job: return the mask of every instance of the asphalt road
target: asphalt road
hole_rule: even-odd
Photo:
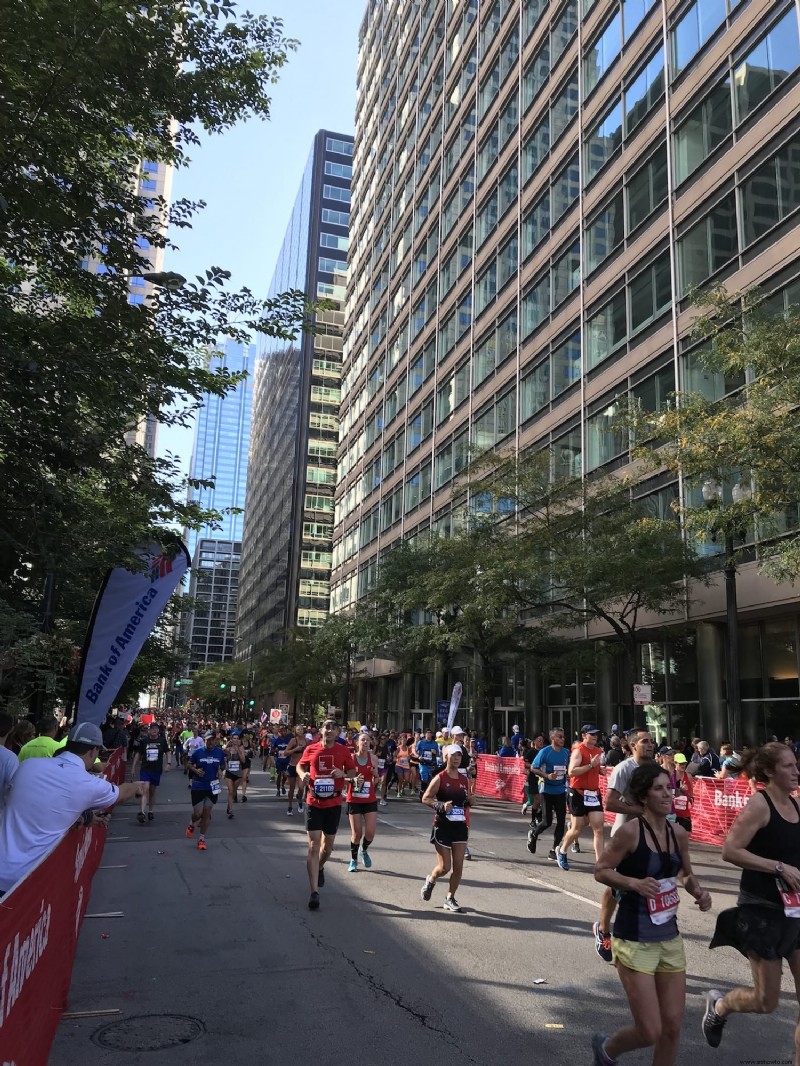
[[[602,890],[593,878],[589,833],[568,874],[547,860],[548,835],[534,858],[525,850],[526,822],[514,806],[486,802],[472,812],[471,848],[474,856],[458,894],[461,916],[442,910],[446,887],[441,881],[427,905],[418,892],[434,861],[428,810],[409,798],[381,808],[371,870],[348,874],[349,833],[343,819],[318,912],[309,912],[302,815],[289,818],[267,775],[254,770],[249,799],[228,822],[222,799],[214,813],[205,854],[183,836],[189,813],[187,777],[176,771],[164,775],[155,822],[140,827],[133,803],[116,810],[87,914],[124,913],[118,917],[87,917],[83,925],[70,994],[69,1012],[119,1011],[106,1016],[64,1017],[49,1061],[57,1066],[180,1066],[184,1063],[278,1064],[298,1058],[314,1066],[369,1062],[390,1066],[449,1061],[480,1066],[525,1062],[573,1066],[591,1065],[591,1032],[613,1029],[629,1019],[616,971],[596,956],[591,933]],[[733,1018],[717,1051],[706,1047],[699,1032],[705,991],[749,982],[749,967],[733,949],[707,950],[716,912],[735,903],[738,878],[712,847],[693,847],[694,868],[714,898],[713,912],[703,916],[684,894],[678,915],[688,954],[688,1000],[679,1062],[700,1066],[789,1065],[797,1007],[792,986],[785,977],[780,1007],[774,1016]],[[649,1052],[627,1055],[624,1063],[649,1064]],[[168,1043],[162,1050],[130,1050]]]

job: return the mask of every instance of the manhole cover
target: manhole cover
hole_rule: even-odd
[[[165,1014],[136,1016],[108,1024],[93,1034],[91,1039],[101,1047],[115,1050],[137,1052],[161,1050],[190,1043],[205,1031],[203,1023],[199,1020],[188,1016]]]

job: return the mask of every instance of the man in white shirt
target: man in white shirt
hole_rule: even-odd
[[[19,882],[60,840],[85,811],[106,809],[141,793],[142,785],[139,781],[117,786],[88,772],[102,747],[102,735],[99,727],[91,723],[83,723],[70,730],[66,747],[49,759],[30,759],[22,763],[14,776],[5,807],[0,812],[0,896]]]

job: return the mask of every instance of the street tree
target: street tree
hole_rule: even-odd
[[[248,679],[248,669],[246,664],[237,662],[226,662],[222,663],[211,663],[199,668],[192,676],[191,695],[200,699],[206,707],[211,708],[218,712],[232,711],[235,702],[246,698]]]

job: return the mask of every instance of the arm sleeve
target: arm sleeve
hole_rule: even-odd
[[[541,769],[543,760],[543,752],[539,752],[533,761],[532,766],[537,769]]]

